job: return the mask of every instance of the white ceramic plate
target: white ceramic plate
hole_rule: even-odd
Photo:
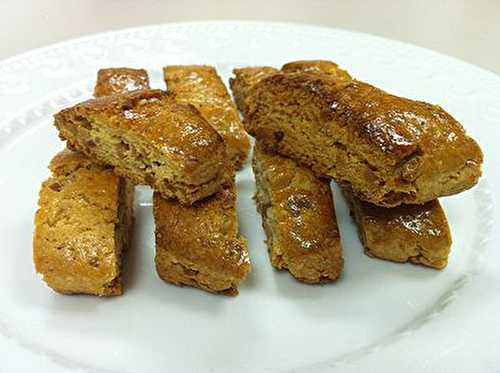
[[[296,25],[237,22],[214,22],[154,26],[96,35],[38,50],[0,62],[0,215],[0,371],[64,372],[69,371],[114,372],[271,372],[292,371],[309,372],[332,371],[494,371],[500,367],[500,297],[498,207],[499,174],[500,106],[500,78],[492,73],[424,49],[376,37],[338,30]],[[52,125],[51,115],[59,109],[90,97],[97,69],[110,66],[144,67],[150,70],[154,87],[162,87],[161,68],[165,64],[204,63],[215,65],[226,80],[234,66],[261,64],[278,66],[292,59],[333,59],[359,79],[365,80],[396,94],[438,103],[454,115],[479,142],[485,153],[484,175],[478,187],[457,196],[442,199],[455,239],[448,268],[442,271],[375,260],[364,256],[345,205],[337,192],[335,199],[345,254],[345,270],[341,279],[332,285],[308,286],[270,268],[260,220],[251,197],[254,191],[253,177],[249,165],[238,176],[238,207],[242,232],[248,237],[254,270],[236,298],[216,296],[195,289],[175,287],[159,280],[154,269],[153,225],[149,191],[143,187],[137,194],[135,240],[126,265],[125,296],[109,299],[80,296],[62,296],[51,292],[34,272],[31,256],[32,223],[40,182],[48,176],[47,163],[62,146]]]

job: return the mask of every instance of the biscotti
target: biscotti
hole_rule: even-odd
[[[343,191],[348,200],[362,242],[368,255],[401,262],[408,261],[419,263],[436,268],[442,268],[446,265],[451,245],[451,237],[449,228],[446,218],[439,202],[435,200],[422,205],[402,205],[392,208],[382,208],[360,200],[346,186]],[[347,73],[337,71],[337,65],[326,61],[300,61],[286,64],[281,69],[291,71],[306,71],[317,74],[335,74],[348,79]],[[233,88],[233,94],[239,94],[244,100],[252,85],[259,81],[258,76],[264,75],[258,68],[244,68],[235,76]]]
[[[354,195],[348,186],[344,186],[343,192],[351,209],[351,214],[356,222],[359,235],[367,255],[397,262],[411,262],[441,269],[446,266],[452,241],[449,226],[443,210],[438,200],[434,200],[421,205],[402,205],[391,208],[382,208],[361,200]],[[346,79],[350,79],[349,75],[335,64],[328,61],[299,61],[288,63],[282,67],[282,71],[303,71],[318,74],[332,74]]]
[[[384,208],[362,201],[353,194],[349,187],[344,187],[343,192],[351,209],[351,213],[357,225],[359,235],[367,255],[397,262],[410,262],[440,269],[444,268],[447,264],[452,241],[449,226],[443,210],[438,200],[434,200],[421,205],[402,205],[392,208]],[[282,67],[282,71],[297,72],[301,71],[319,74],[331,74],[350,80],[349,74],[328,61],[299,61],[286,64]]]
[[[246,241],[239,233],[236,211],[236,199],[234,177],[225,183],[222,190],[213,196],[197,202],[191,206],[183,206],[176,201],[162,198],[159,193],[154,193],[154,208],[156,247],[156,266],[159,276],[164,280],[179,285],[193,286],[211,292],[232,295],[238,294],[239,284],[245,279],[251,268]]]
[[[94,97],[101,97],[115,94],[119,94],[131,91],[149,89],[149,78],[147,72],[143,69],[121,68],[105,68],[98,71],[96,84],[94,90]]]
[[[257,137],[265,147],[296,160],[312,169],[319,176],[330,177],[341,183],[348,183],[359,198],[384,207],[390,207],[402,204],[421,204],[441,196],[454,194],[475,186],[481,174],[482,153],[476,142],[466,134],[462,126],[440,107],[421,102],[394,96],[363,82],[330,75],[299,72],[281,72],[265,78],[254,86],[248,99],[247,129]]]
[[[262,66],[254,67],[237,68],[233,69],[234,78],[230,78],[229,82],[233,95],[237,107],[244,117],[247,112],[246,98],[250,95],[249,90],[259,81],[266,77],[276,73],[280,71],[272,67]]]
[[[253,153],[253,167],[257,191],[255,197],[267,237],[267,245],[272,265],[279,269],[286,269],[298,280],[308,283],[317,283],[335,280],[341,273],[343,266],[342,248],[330,186],[327,180],[316,177],[312,171],[296,164],[293,160],[274,154],[267,153],[257,140]]]
[[[225,177],[224,166],[226,159],[225,147],[222,139],[193,106],[180,104],[175,101],[174,95],[158,90],[142,90],[134,92],[93,99],[61,111],[55,115],[55,125],[58,129],[61,138],[67,140],[71,147],[104,164],[112,166],[117,174],[128,178],[136,184],[148,184],[167,198],[176,198],[183,203],[189,204],[211,195],[220,190]]]
[[[133,185],[114,174],[112,170],[96,164],[80,153],[64,150],[53,158],[50,164],[52,176],[42,184],[39,199],[39,208],[35,217],[34,250],[33,254],[36,271],[42,275],[45,282],[53,289],[61,293],[72,294],[82,293],[102,296],[121,295],[123,290],[121,276],[122,254],[126,251],[129,244],[133,218]]]
[[[438,200],[434,200],[421,205],[403,205],[391,208],[383,208],[360,200],[353,195],[349,188],[344,188],[343,193],[350,206],[351,212],[357,224],[358,232],[366,254],[370,256],[397,262],[409,262],[439,269],[446,267],[452,242],[451,235],[445,214]]]
[[[195,106],[205,118],[222,137],[226,145],[228,157],[232,161],[236,168],[240,168],[248,156],[250,148],[249,138],[244,128],[236,108],[223,82],[213,67],[200,65],[182,65],[178,66],[168,66],[164,67],[164,77],[169,91],[175,92],[177,102],[191,104]]]

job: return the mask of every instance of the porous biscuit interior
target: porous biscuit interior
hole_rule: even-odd
[[[249,109],[246,127],[268,147],[313,168],[318,175],[331,177],[340,182],[349,182],[360,198],[385,207],[390,207],[405,203],[423,203],[440,196],[454,194],[471,187],[476,183],[481,173],[482,154],[476,143],[466,135],[461,125],[439,107],[394,96],[361,82],[331,78],[325,74],[281,73],[267,78],[257,84],[247,102]],[[413,112],[407,115],[403,108],[408,106]],[[432,158],[432,154],[443,159],[437,161]],[[373,103],[373,109],[365,107],[369,103]],[[383,124],[384,120],[392,120],[391,124]],[[425,153],[421,147],[422,143],[427,147]],[[447,145],[450,139],[454,139],[452,145]],[[399,118],[400,110],[405,119]]]
[[[349,146],[347,137],[336,136],[332,137],[326,136],[313,124],[322,114],[314,104],[310,102],[310,97],[290,92],[284,93],[293,97],[291,100],[302,103],[294,107],[278,105],[268,112],[265,119],[259,117],[259,121],[265,120],[266,124],[259,126],[253,125],[250,120],[250,131],[256,135],[265,147],[273,151],[280,151],[280,153],[287,153],[305,167],[310,167],[319,175],[332,176],[339,181],[349,181],[367,196],[376,196],[385,199],[399,200],[404,193],[410,193],[410,191],[396,193],[390,190],[390,195],[383,195],[387,179],[392,177],[391,173],[392,169],[370,164],[368,160]],[[261,102],[265,101],[265,96],[260,95]]]
[[[219,189],[224,173],[220,173],[217,178],[198,184],[189,184],[184,181],[186,169],[184,165],[171,160],[163,155],[161,149],[138,136],[134,132],[122,130],[108,125],[99,118],[94,118],[91,114],[86,117],[68,114],[64,122],[59,120],[59,126],[62,136],[68,140],[69,144],[82,151],[89,156],[105,164],[113,164],[116,173],[129,178],[136,184],[147,184],[152,186],[166,197],[175,198],[184,203],[188,204],[214,193]],[[201,179],[208,179],[206,173],[213,173],[213,169],[219,168],[220,160],[216,156],[212,159],[207,159],[204,164],[206,171],[200,170],[197,176]]]
[[[57,155],[51,165],[53,176],[43,183],[40,193],[40,206],[35,218],[34,259],[37,272],[41,273],[47,284],[58,292],[69,294],[81,293],[105,296],[122,294],[121,269],[122,252],[126,250],[133,220],[133,187],[124,180],[114,175],[111,170],[95,165],[83,156],[66,150],[63,156]]]

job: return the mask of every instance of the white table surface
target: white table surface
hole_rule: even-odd
[[[500,74],[500,0],[425,0],[411,1],[389,0],[370,1],[298,0],[258,0],[246,1],[234,0],[190,1],[168,0],[0,0],[0,59],[57,42],[80,36],[110,30],[152,24],[187,21],[219,19],[243,19],[296,22],[350,29],[408,42],[454,56]]]

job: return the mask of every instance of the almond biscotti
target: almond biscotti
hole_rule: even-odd
[[[98,71],[96,84],[94,90],[94,96],[97,97],[109,96],[115,94],[120,94],[140,90],[149,89],[149,78],[147,72],[143,69],[138,69],[126,68],[105,68]]]
[[[222,137],[226,144],[228,156],[232,161],[236,168],[240,168],[248,156],[250,148],[249,138],[243,126],[236,108],[223,82],[213,67],[200,65],[180,65],[176,66],[168,66],[164,67],[164,77],[169,91],[175,92],[177,102],[191,104],[195,106],[205,118]]]
[[[164,280],[179,285],[193,286],[211,292],[237,296],[239,284],[246,278],[251,268],[246,240],[240,235],[236,211],[236,198],[234,178],[234,172],[229,172],[233,177],[224,184],[223,189],[213,196],[197,202],[190,206],[184,206],[173,200],[164,199],[159,193],[154,193],[154,208],[156,247],[156,266],[159,276]]]
[[[121,276],[122,256],[129,246],[133,220],[133,185],[113,173],[112,169],[97,165],[80,153],[64,150],[53,158],[50,164],[52,176],[42,184],[39,199],[39,208],[36,214],[33,252],[36,271],[41,274],[48,286],[58,292],[68,294],[89,294],[103,296],[119,295],[123,293]]]
[[[248,106],[247,129],[257,137],[265,147],[292,158],[314,170],[317,175],[332,178],[341,183],[348,183],[359,198],[384,207],[396,206],[402,204],[421,204],[441,196],[454,194],[475,186],[481,174],[482,153],[476,142],[466,134],[461,124],[438,106],[395,96],[362,82],[328,74],[316,74],[309,72],[289,72],[285,71],[264,78],[252,88],[251,95],[246,102]]]
[[[343,193],[350,207],[351,213],[357,224],[359,235],[367,255],[378,258],[398,262],[409,262],[439,269],[446,267],[452,242],[451,235],[445,214],[438,200],[434,200],[421,205],[403,205],[391,208],[384,208],[360,200],[353,195],[349,188],[343,188]]]
[[[255,197],[267,237],[267,244],[272,265],[279,269],[286,269],[298,280],[308,283],[317,283],[331,281],[337,279],[343,268],[342,248],[330,186],[328,180],[316,177],[312,171],[296,164],[293,160],[274,154],[266,152],[257,140],[253,153],[253,167],[257,191]]]
[[[183,203],[189,204],[213,194],[220,190],[225,177],[224,166],[226,159],[225,147],[222,139],[193,106],[180,104],[175,101],[174,95],[158,90],[142,90],[133,92],[94,99],[63,110],[55,115],[55,124],[62,139],[67,140],[71,148],[75,149],[104,164],[112,166],[117,174],[128,178],[136,184],[149,184],[166,198],[176,198]]]

